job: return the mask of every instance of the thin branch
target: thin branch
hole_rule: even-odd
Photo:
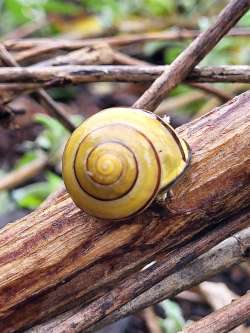
[[[154,311],[152,307],[149,307],[143,311],[142,316],[144,317],[146,324],[149,333],[162,333],[162,331],[160,327],[158,318]]]
[[[44,154],[40,154],[40,155],[36,160],[32,161],[27,165],[24,166],[5,175],[0,181],[0,191],[13,189],[23,183],[39,174],[45,167],[48,163],[48,157]]]
[[[229,3],[221,13],[214,24],[204,32],[197,37],[172,63],[169,67],[167,67],[160,77],[153,82],[153,83],[134,104],[133,107],[141,109],[145,109],[153,111],[173,88],[186,78],[193,68],[211,51],[222,38],[237,22],[248,10],[250,6],[249,0],[231,0]]]
[[[236,300],[235,300],[230,304],[213,313],[198,321],[193,323],[185,328],[182,332],[185,333],[194,333],[198,332],[207,333],[226,333],[237,327],[241,324],[247,321],[250,317],[250,291],[243,296]]]
[[[48,110],[50,114],[51,114],[61,122],[65,127],[67,129],[71,132],[75,131],[75,126],[67,116],[64,111],[62,107],[58,104],[47,94],[45,90],[41,89],[40,89],[35,92],[35,93],[37,97],[41,100]],[[8,65],[12,67],[19,68],[19,66],[10,53],[6,50],[5,46],[1,43],[0,44],[0,57],[3,62]]]
[[[150,82],[159,77],[167,66],[114,66],[110,65],[90,66],[85,66],[69,65],[67,66],[45,67],[35,67],[13,68],[4,67],[0,68],[0,87],[8,88],[7,82],[16,85],[18,82],[24,88],[28,87],[29,89],[38,87],[42,85],[51,86],[57,86],[69,84],[78,84],[90,82],[110,82],[114,81],[121,82]],[[197,67],[189,74],[185,81],[186,82],[235,82],[250,83],[250,66],[244,65],[240,66]]]
[[[195,88],[200,90],[205,91],[218,97],[222,102],[226,102],[231,99],[233,98],[233,96],[219,89],[207,84],[191,83],[189,83],[189,85]],[[143,61],[127,55],[117,51],[113,51],[114,55],[114,60],[119,64],[129,65],[142,66],[153,66],[153,64],[148,62]]]
[[[163,101],[161,105],[159,106],[155,112],[157,114],[161,116],[165,115],[166,114],[171,111],[175,110],[193,102],[203,99],[204,99],[208,96],[205,92],[197,91],[192,91],[185,94],[178,96],[170,97]]]
[[[210,94],[212,94],[219,98],[224,103],[233,98],[233,95],[227,92],[223,91],[222,90],[212,86],[212,85],[201,83],[192,83],[189,85],[200,90],[205,91]]]
[[[198,30],[177,29],[172,31],[156,32],[151,33],[119,35],[110,37],[94,38],[81,40],[63,39],[41,38],[15,39],[5,40],[4,43],[8,50],[15,51],[25,50],[26,49],[39,48],[43,47],[44,51],[49,51],[61,49],[61,50],[70,51],[97,44],[103,42],[115,47],[118,46],[124,46],[136,43],[143,43],[153,41],[172,41],[190,39],[197,38],[202,32]],[[226,36],[243,37],[250,37],[250,28],[233,28],[228,32]]]
[[[113,63],[113,52],[109,45],[105,43],[99,43],[97,44],[83,47],[83,48],[72,51],[64,55],[60,55],[53,58],[41,61],[40,59],[45,57],[45,54],[43,54],[43,48],[41,55],[40,52],[41,50],[36,48],[34,49],[30,49],[17,53],[15,56],[16,61],[22,64],[28,64],[40,61],[38,64],[34,64],[34,66],[50,66],[72,64],[82,64],[86,65],[103,64],[109,64]]]

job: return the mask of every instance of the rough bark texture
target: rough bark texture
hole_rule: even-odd
[[[234,231],[244,227],[244,225],[249,225],[250,217],[250,212],[243,214],[240,218],[236,218],[228,224],[220,225],[204,237],[198,237],[186,245],[167,254],[161,253],[155,256],[154,264],[140,272],[132,274],[120,283],[113,286],[111,291],[107,290],[105,294],[91,303],[90,305],[85,307],[79,306],[57,317],[30,330],[29,333],[70,333],[73,326],[73,333],[83,332],[94,332],[94,330],[102,327],[107,323],[127,314],[129,314],[163,299],[167,297],[175,295],[177,292],[203,280],[220,269],[224,269],[238,259],[239,262],[246,258],[250,245],[248,244],[250,233],[246,231],[239,234],[231,239],[227,240],[224,245],[214,251],[210,250],[204,258],[197,259],[189,263],[193,258],[204,252],[214,244],[218,244],[218,239],[229,236]],[[177,272],[169,276],[171,273],[177,270]],[[202,266],[203,270],[199,270]]]
[[[119,223],[97,220],[80,211],[66,193],[62,193],[51,202],[51,206],[38,210],[13,224],[8,225],[0,231],[0,329],[2,333],[13,332],[76,305],[78,300],[86,303],[106,290],[101,288],[107,283],[118,279],[153,259],[155,254],[163,249],[167,252],[183,245],[198,233],[229,220],[232,214],[237,214],[249,206],[250,184],[250,161],[249,157],[250,141],[250,91],[239,96],[222,107],[195,121],[178,129],[179,134],[189,142],[193,152],[192,164],[185,176],[173,189],[173,197],[167,201],[164,207],[153,206],[146,212],[132,220]]]
[[[185,333],[194,333],[198,332],[207,333],[226,333],[237,327],[241,324],[248,320],[250,316],[250,291],[247,294],[234,301],[230,304],[215,312],[209,315],[197,322],[192,324],[181,332]]]
[[[94,332],[106,325],[126,316],[134,313],[153,304],[155,304],[165,299],[173,296],[184,290],[186,290],[213,276],[219,272],[223,271],[234,264],[238,264],[243,261],[249,259],[250,253],[250,228],[248,228],[222,242],[202,256],[198,258],[182,269],[164,279],[159,283],[155,285],[139,296],[104,318],[84,333]],[[53,325],[53,327],[57,327],[59,323],[80,310],[79,308],[65,313],[57,318],[53,319],[48,325],[41,325],[38,330],[31,331],[28,333],[50,333],[48,329]]]

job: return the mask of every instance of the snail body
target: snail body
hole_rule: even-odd
[[[118,107],[104,110],[87,119],[73,133],[67,143],[63,157],[63,176],[66,187],[76,205],[83,210],[93,216],[103,219],[120,220],[128,218],[140,213],[150,205],[160,193],[164,192],[185,170],[190,160],[190,151],[185,141],[180,139],[172,127],[155,115],[147,111]]]

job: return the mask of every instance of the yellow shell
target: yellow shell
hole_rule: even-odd
[[[174,130],[160,118],[150,112],[131,108],[116,107],[104,110],[89,118],[78,127],[71,136],[65,148],[63,159],[63,176],[66,187],[76,205],[89,214],[99,218],[118,220],[125,219],[139,213],[149,206],[159,193],[165,190],[183,173],[190,160],[190,151],[185,141],[179,138]]]

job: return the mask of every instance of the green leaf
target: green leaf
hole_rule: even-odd
[[[239,26],[248,27],[250,27],[250,11],[249,11],[240,19],[239,24]]]
[[[67,131],[61,123],[55,119],[47,115],[43,114],[37,114],[35,117],[35,121],[39,123],[44,126],[44,130],[38,137],[36,141],[40,146],[41,148],[46,149],[51,151],[52,153],[57,151],[62,144],[69,135],[68,131]]]
[[[164,54],[164,58],[165,64],[171,64],[179,54],[183,51],[184,47],[184,45],[178,45],[176,46],[170,47],[165,50]]]
[[[12,191],[12,195],[14,199],[20,207],[32,210],[36,208],[45,200],[48,195],[58,189],[59,187],[62,183],[62,179],[58,176],[55,174],[51,172],[47,172],[46,175],[46,181],[40,182],[35,183]]]
[[[43,8],[48,12],[60,14],[64,14],[73,15],[79,14],[82,9],[81,6],[69,2],[56,0],[49,0],[45,2]]]
[[[9,13],[10,14],[9,16],[13,23],[18,24],[23,24],[30,20],[29,19],[23,10],[23,4],[18,0],[5,0],[5,7]]]
[[[28,163],[38,158],[38,154],[37,151],[33,150],[29,151],[28,151],[16,162],[15,167],[17,169],[25,165],[30,164]]]
[[[163,307],[167,315],[167,318],[163,320],[161,318],[160,323],[163,330],[167,333],[176,333],[183,329],[184,325],[185,325],[185,321],[183,317],[181,309],[178,304],[170,300],[166,300],[160,303]]]

